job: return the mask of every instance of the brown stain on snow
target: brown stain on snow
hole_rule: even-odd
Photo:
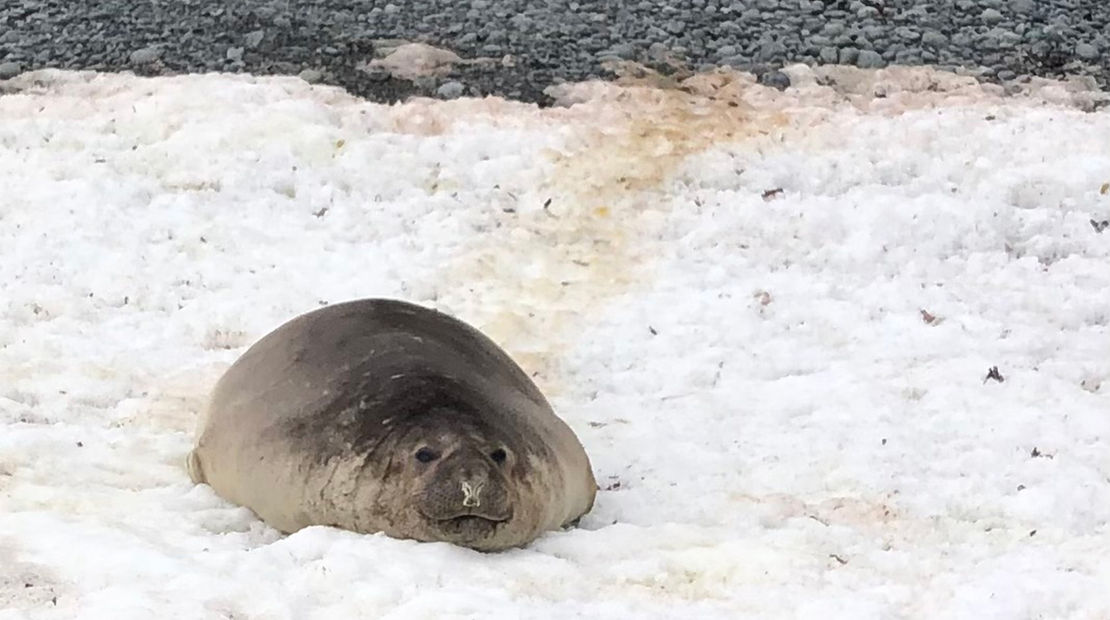
[[[467,296],[478,310],[469,320],[509,351],[549,394],[558,392],[558,360],[576,336],[590,325],[592,317],[632,289],[650,280],[655,255],[661,250],[654,240],[672,204],[670,182],[689,157],[718,145],[771,137],[789,124],[787,114],[759,109],[743,101],[754,84],[723,73],[695,76],[677,88],[661,87],[649,78],[599,86],[604,91],[579,104],[545,110],[542,116],[572,129],[563,149],[549,152],[545,166],[549,171],[541,187],[534,188],[531,207],[507,216],[498,228],[480,238],[450,267],[444,280],[456,290],[447,296]],[[423,117],[418,127],[442,129],[444,124]]]
[[[570,107],[553,107],[531,116],[520,114],[522,105],[494,98],[414,102],[398,107],[385,122],[388,130],[423,136],[443,135],[457,123],[478,121],[498,126],[546,126],[571,133],[561,150],[548,152],[543,180],[534,187],[517,188],[522,207],[480,236],[437,277],[433,301],[477,326],[500,344],[551,394],[558,392],[558,362],[577,334],[588,328],[595,316],[631,290],[650,281],[656,255],[663,249],[656,239],[673,204],[670,184],[691,158],[716,147],[761,152],[784,148],[819,148],[824,125],[840,109],[862,114],[899,114],[908,110],[996,101],[1002,94],[971,79],[926,68],[888,68],[875,71],[841,67],[791,68],[792,88],[784,92],[757,84],[753,75],[726,69],[667,77],[640,66],[626,63],[612,68],[622,77],[614,83],[594,82],[562,86],[556,96]],[[551,198],[546,210],[536,207]]]

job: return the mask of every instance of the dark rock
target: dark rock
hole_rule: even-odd
[[[769,71],[760,75],[758,79],[759,83],[780,90],[784,90],[791,85],[790,77],[780,71]]]

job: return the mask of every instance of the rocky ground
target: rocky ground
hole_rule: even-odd
[[[610,75],[602,64],[615,59],[635,60],[666,72],[725,64],[753,71],[769,84],[785,85],[789,79],[774,70],[785,63],[844,64],[875,68],[893,63],[963,67],[985,80],[1008,81],[1030,74],[1049,77],[1088,76],[1107,89],[1110,78],[1110,1],[1081,0],[700,0],[620,2],[613,0],[425,0],[417,2],[374,0],[8,0],[0,6],[0,80],[26,70],[50,67],[134,72],[145,75],[213,71],[290,74],[341,86],[375,101],[392,101],[414,94],[445,97],[492,94],[545,104],[544,88],[555,82]],[[485,58],[491,61],[457,65],[447,74],[410,80],[398,78],[380,67],[366,67],[366,61],[389,51],[398,40],[419,41],[450,50],[465,58]]]

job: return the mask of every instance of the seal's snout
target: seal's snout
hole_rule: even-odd
[[[461,484],[461,488],[463,495],[462,506],[469,507],[477,508],[481,506],[481,493],[485,486],[485,481],[468,481],[464,480]]]

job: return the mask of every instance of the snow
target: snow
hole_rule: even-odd
[[[837,74],[832,85],[795,66],[793,88],[781,93],[732,74],[698,76],[684,92],[649,83],[567,85],[556,92],[565,105],[546,109],[493,99],[378,105],[295,79],[215,75],[147,78],[41,71],[9,81],[0,108],[0,618],[737,618],[1092,618],[1110,615],[1110,231],[1099,234],[1089,221],[1110,218],[1110,113],[1082,110],[1096,94],[1047,81],[1011,97],[956,76],[898,69]],[[288,318],[322,304],[367,296],[398,297],[446,310],[491,334],[531,373],[590,453],[602,491],[579,529],[549,533],[525,549],[494,554],[315,527],[284,538],[188,478],[183,463],[209,388],[245,347]],[[995,365],[1004,381],[985,379]]]

